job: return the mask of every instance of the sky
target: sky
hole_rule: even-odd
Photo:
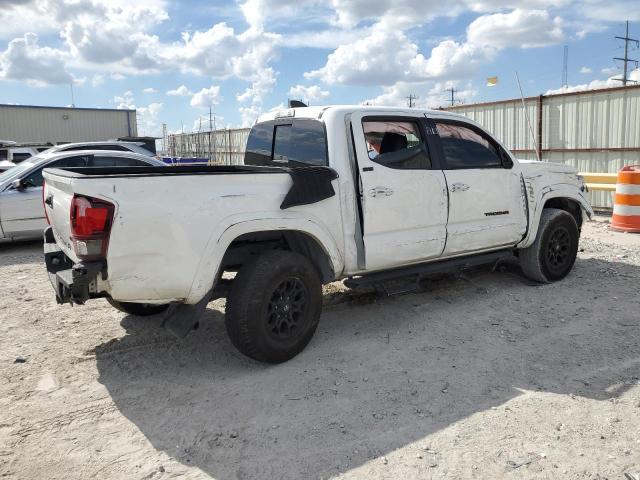
[[[216,1],[125,0],[0,0],[0,103],[14,104],[138,109],[138,134],[161,135],[163,122],[169,132],[208,130],[210,108],[217,128],[251,126],[260,113],[285,106],[289,99],[299,99],[312,105],[339,104],[407,105],[407,96],[416,95],[415,106],[432,108],[446,105],[453,87],[456,101],[467,103],[519,97],[515,71],[519,74],[525,96],[549,93],[562,88],[563,50],[568,45],[568,90],[617,86],[622,64],[612,59],[623,55],[623,43],[614,36],[623,36],[625,19],[630,21],[630,37],[640,38],[640,0],[461,0],[259,0]],[[498,76],[498,85],[487,87],[487,77]],[[632,78],[640,81],[640,70],[633,71]],[[640,58],[637,48],[630,56]]]

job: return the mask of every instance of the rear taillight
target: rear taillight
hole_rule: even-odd
[[[75,253],[81,260],[91,260],[102,259],[106,256],[114,212],[114,205],[106,201],[77,195],[72,198],[70,219],[71,229],[71,238]]]
[[[45,214],[46,221],[48,225],[51,225],[50,219],[49,219],[47,210],[45,202],[45,191],[46,183],[43,179],[42,192],[42,203]]]

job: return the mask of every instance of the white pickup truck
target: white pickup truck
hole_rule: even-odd
[[[322,284],[345,278],[347,286],[372,285],[392,291],[405,291],[429,274],[495,262],[507,256],[519,258],[524,275],[537,282],[553,282],[567,276],[575,261],[582,221],[593,214],[581,179],[569,165],[517,160],[496,139],[467,118],[441,111],[355,106],[333,106],[289,109],[263,116],[250,132],[244,166],[70,168],[45,170],[44,206],[51,225],[45,232],[45,261],[59,302],[85,303],[88,299],[104,297],[115,307],[136,316],[165,312],[164,325],[180,336],[192,330],[210,299],[226,297],[226,327],[233,344],[250,358],[276,363],[292,358],[308,344],[318,324],[322,305]]]

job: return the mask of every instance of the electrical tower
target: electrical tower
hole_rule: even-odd
[[[568,85],[568,45],[564,46],[563,64],[562,83],[562,87],[567,89]]]
[[[415,100],[417,100],[419,98],[411,93],[410,95],[406,97],[408,101],[407,103],[408,103],[409,108],[413,108],[413,107],[415,104]]]
[[[624,40],[625,43],[624,48],[624,58],[614,57],[614,60],[618,60],[623,62],[623,77],[620,79],[617,78],[613,80],[621,81],[624,87],[629,82],[636,82],[633,80],[628,80],[628,63],[635,63],[636,69],[638,66],[638,61],[628,57],[630,43],[635,43],[636,48],[640,48],[640,41],[636,39],[629,38],[629,22],[627,19],[626,24],[626,31],[624,37],[615,36],[616,39]]]

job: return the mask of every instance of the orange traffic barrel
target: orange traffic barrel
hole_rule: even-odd
[[[614,203],[613,215],[610,227],[615,230],[633,233],[640,233],[640,165],[624,166],[618,173]]]

